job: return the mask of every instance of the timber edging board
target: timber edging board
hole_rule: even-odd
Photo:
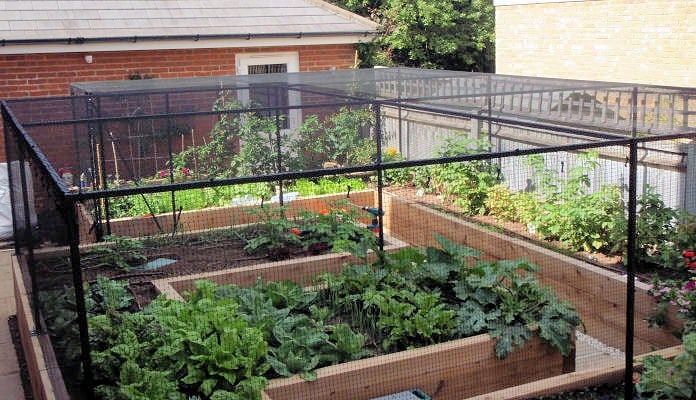
[[[625,298],[625,281],[619,276],[592,265],[524,241],[506,236],[417,204],[385,194],[384,199],[385,216],[384,221],[384,231],[415,246],[435,245],[433,237],[434,233],[440,233],[463,245],[479,248],[490,258],[526,258],[538,264],[542,269],[539,275],[542,282],[552,285],[559,295],[574,302],[587,326],[589,334],[614,347],[622,347],[624,334],[625,310],[622,305]],[[650,328],[638,319],[651,313],[654,302],[647,294],[647,285],[637,284],[636,300],[637,328],[636,354],[642,354],[653,349],[663,349],[680,343],[669,331]],[[29,370],[40,375],[32,377],[39,391],[54,393],[66,393],[59,369],[56,365],[50,375],[45,367],[43,352],[40,345],[28,348],[24,345],[25,337],[23,343],[27,357],[36,357],[39,367]],[[26,334],[32,324],[25,284],[15,276],[15,293],[18,300],[18,321],[24,320]],[[616,371],[608,373],[601,369],[562,375],[571,379],[580,375],[593,382],[602,383]],[[279,400],[298,397],[279,397],[283,391],[278,380],[274,382],[263,396],[264,400]],[[351,194],[351,201],[359,204],[374,205],[376,194],[367,191],[364,198]],[[477,381],[495,376],[480,364],[475,364],[486,376],[473,378]],[[540,378],[539,385],[552,385],[562,377],[557,377],[555,381]],[[418,371],[428,375],[428,371],[420,364],[408,373]],[[324,207],[325,203],[314,200],[309,208]],[[256,278],[256,273],[247,272],[247,279]],[[52,396],[37,398],[61,399],[69,397]],[[519,375],[519,369],[509,368],[505,369]],[[173,285],[184,289],[184,283]],[[497,389],[488,386],[486,392]],[[21,306],[19,298],[25,299]],[[375,358],[362,361],[367,363]],[[287,384],[297,384],[287,380]],[[464,398],[459,393],[457,399]],[[20,309],[25,316],[21,318]],[[536,364],[544,363],[537,360]]]
[[[625,365],[624,361],[620,360],[596,369],[574,372],[544,379],[510,388],[468,398],[467,400],[521,400],[543,396],[548,396],[603,384],[617,384],[622,381],[624,377]],[[684,351],[684,346],[680,345],[652,352],[636,357],[634,367],[638,370],[642,368],[642,360],[649,355],[657,355],[670,360]]]
[[[259,206],[253,206],[227,206],[185,211],[177,214],[178,222],[177,232],[185,232],[203,229],[212,229],[259,222],[259,217],[249,212]],[[172,212],[156,215],[154,219],[151,215],[112,219],[108,222],[113,236],[148,236],[165,233],[172,233],[173,227]],[[283,204],[288,207],[286,214],[288,218],[296,216],[299,209],[317,212],[327,208],[327,202],[346,200],[346,193],[320,196],[303,197]],[[350,193],[350,203],[361,206],[365,205],[374,206],[375,194],[374,190],[363,190]],[[85,231],[84,227],[90,227],[92,223],[92,217],[81,207],[79,211],[80,219],[80,239],[82,244],[94,242],[94,237]],[[369,215],[360,221],[369,223]],[[272,206],[280,206],[276,203],[265,203]],[[162,233],[157,224],[162,228]]]
[[[562,374],[566,361],[557,350],[536,336],[503,360],[497,358],[494,351],[495,341],[488,334],[484,334],[439,344],[317,369],[318,379],[312,382],[306,382],[297,376],[271,380],[264,392],[267,399],[274,400],[365,400],[418,387],[436,400],[459,400],[466,397]]]
[[[312,383],[296,377],[271,380],[263,395],[265,400],[365,400],[417,387],[439,400],[454,400],[569,372],[574,370],[575,353],[563,358],[558,350],[536,336],[521,348],[514,350],[505,360],[499,360],[495,355],[494,347],[496,342],[488,334],[484,334],[411,350],[359,360],[322,368],[317,370],[318,379]],[[317,256],[296,260],[289,260],[208,273],[190,275],[153,281],[157,289],[171,298],[182,300],[182,291],[194,289],[196,280],[205,279],[221,284],[254,285],[259,278],[263,281],[284,281],[289,280],[306,285],[312,284],[316,276],[322,273],[339,273],[347,263],[358,261],[355,257],[343,253]],[[394,250],[406,246],[402,241],[396,241],[384,250]]]
[[[623,349],[625,340],[626,296],[626,283],[624,277],[596,266],[542,247],[528,241],[508,236],[419,204],[385,193],[385,228],[394,236],[415,246],[435,245],[434,235],[438,233],[459,244],[481,250],[485,256],[494,259],[526,259],[541,267],[538,276],[541,282],[552,287],[559,296],[572,302],[580,314],[589,335],[612,347]],[[654,311],[655,300],[647,293],[650,286],[636,281],[635,320],[635,354],[640,355],[654,350],[679,345],[680,341],[672,334],[679,326],[672,326],[668,329],[648,327],[647,319]]]
[[[14,294],[16,305],[16,312],[22,348],[23,349],[28,370],[33,398],[37,400],[69,400],[70,398],[65,386],[52,346],[49,334],[33,335],[34,325],[33,315],[31,311],[30,298],[21,267],[17,259],[13,255],[12,260],[12,268],[14,284]]]

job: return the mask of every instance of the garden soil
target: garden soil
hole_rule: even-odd
[[[98,264],[86,267],[83,271],[83,279],[89,283],[96,281],[97,276],[104,276],[114,279],[128,280],[139,307],[143,307],[159,295],[151,281],[158,279],[237,268],[278,260],[320,254],[329,250],[324,248],[307,252],[300,249],[283,249],[282,252],[270,255],[250,255],[244,250],[245,242],[233,237],[214,241],[192,238],[171,243],[161,247],[146,249],[140,252],[150,261],[160,258],[176,261],[154,270],[141,270],[133,269],[128,271]],[[564,247],[562,243],[540,239],[528,231],[524,224],[499,221],[493,216],[465,216],[457,206],[443,200],[441,196],[430,194],[423,194],[411,187],[388,187],[385,191],[419,204],[425,205],[456,216],[465,220],[482,225],[554,250],[621,274],[625,273],[621,256],[610,256],[597,253],[573,252]],[[58,267],[50,260],[41,260],[39,267],[49,272]],[[642,281],[649,282],[655,271],[645,270],[639,272],[637,276]],[[66,263],[57,268],[70,269]],[[54,281],[49,284],[54,287],[61,286]],[[66,279],[71,279],[70,274],[64,274]]]

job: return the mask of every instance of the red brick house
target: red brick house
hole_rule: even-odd
[[[155,1],[134,0],[122,1],[41,1],[13,0],[0,3],[0,99],[41,96],[69,95],[70,84],[75,82],[151,78],[170,78],[277,72],[294,72],[349,68],[356,64],[354,44],[372,39],[378,28],[375,23],[320,0],[191,0],[183,2],[173,0]],[[0,142],[0,161],[4,161],[4,144]]]

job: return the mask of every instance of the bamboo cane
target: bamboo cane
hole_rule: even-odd
[[[118,159],[115,144],[116,143],[112,140],[111,144],[112,146],[112,150],[114,158],[115,178],[115,185],[118,186],[120,178],[118,166]],[[110,131],[110,135],[113,139],[113,135]]]
[[[194,157],[193,161],[194,163],[194,172],[198,177],[197,158],[197,153],[195,150],[195,132],[193,128],[192,127],[191,132],[192,148],[194,149],[193,153]]]
[[[97,167],[98,179],[97,184],[99,190],[102,190],[104,186],[103,173],[101,157],[101,148],[99,142],[95,145],[96,147],[96,155]],[[101,212],[104,212],[105,208],[105,201],[103,197],[101,197],[100,200]]]

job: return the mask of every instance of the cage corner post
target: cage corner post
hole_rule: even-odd
[[[631,140],[629,146],[629,177],[628,200],[627,246],[626,309],[625,356],[624,383],[624,398],[630,400],[634,397],[633,376],[634,361],[635,307],[635,291],[637,244],[636,236],[637,190],[638,147],[637,130],[637,108],[638,88],[634,87],[632,93],[632,114]]]
[[[80,339],[80,353],[83,372],[83,385],[89,399],[94,398],[94,384],[92,372],[92,363],[89,339],[89,331],[85,298],[84,282],[82,276],[80,254],[79,246],[80,242],[79,230],[77,213],[79,212],[74,201],[70,198],[63,198],[63,216],[67,224],[69,241],[71,266],[75,295],[75,302]]]

